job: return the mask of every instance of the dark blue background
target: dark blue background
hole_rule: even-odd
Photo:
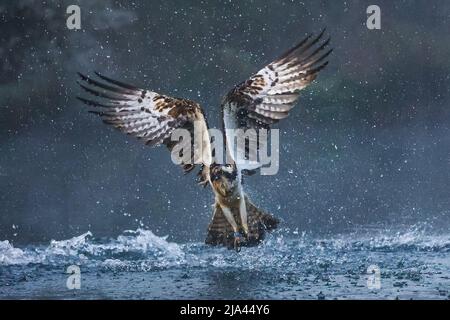
[[[366,8],[372,1],[146,1],[48,1],[44,2],[19,0],[0,4],[0,239],[24,243],[72,237],[88,230],[99,236],[113,236],[124,230],[142,226],[176,241],[202,240],[211,215],[212,193],[196,187],[193,175],[184,176],[179,168],[172,164],[165,148],[152,149],[105,126],[74,98],[81,93],[75,81],[77,70],[86,73],[96,70],[139,86],[166,94],[194,99],[204,107],[210,126],[220,126],[219,106],[222,95],[311,32],[318,32],[326,25],[335,49],[328,68],[320,74],[317,82],[305,90],[291,117],[281,123],[281,166],[278,176],[255,176],[246,180],[246,187],[254,202],[283,219],[284,225],[302,232],[335,232],[362,225],[425,224],[431,228],[449,227],[450,135],[449,81],[450,61],[450,3],[446,1],[376,1],[382,11],[382,30],[372,32],[366,28]],[[71,31],[66,28],[66,6],[77,3],[81,8],[82,31]]]

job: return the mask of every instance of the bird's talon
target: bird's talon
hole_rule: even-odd
[[[241,233],[237,232],[234,232],[234,250],[235,248],[236,252],[240,252],[241,250],[241,243],[243,238]]]
[[[234,247],[234,248],[236,252],[240,252],[241,250],[240,241],[236,239],[235,238]]]

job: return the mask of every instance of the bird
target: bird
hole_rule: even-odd
[[[259,208],[250,200],[243,187],[243,175],[253,175],[262,165],[256,161],[238,161],[248,156],[249,148],[246,143],[235,146],[230,132],[234,130],[270,130],[272,125],[287,117],[299,99],[301,91],[315,80],[320,71],[328,65],[328,58],[333,50],[329,48],[331,38],[324,39],[325,28],[318,35],[308,34],[303,40],[229,91],[223,98],[221,103],[222,117],[222,131],[225,136],[224,144],[227,151],[227,161],[219,161],[214,152],[204,110],[199,103],[188,99],[169,96],[113,79],[98,72],[93,77],[78,73],[79,77],[78,83],[84,91],[93,97],[76,97],[90,108],[89,112],[99,116],[104,123],[112,126],[124,133],[140,140],[147,145],[154,146],[165,145],[171,153],[178,151],[182,158],[178,162],[186,174],[200,166],[198,183],[203,186],[211,186],[214,196],[213,215],[208,227],[205,243],[214,246],[223,246],[240,251],[242,246],[257,246],[265,237],[266,233],[277,228],[281,220]],[[177,130],[184,130],[195,139],[189,140],[171,138]],[[262,141],[256,147],[261,148]]]

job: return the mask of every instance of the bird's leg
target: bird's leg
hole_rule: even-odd
[[[223,214],[224,212],[225,217],[232,227],[234,232],[238,232],[238,229],[237,224],[230,209],[227,207],[221,206],[222,208]]]
[[[231,211],[228,207],[222,206],[221,207],[225,217],[232,227],[233,228],[234,236],[234,249],[235,247],[236,251],[239,251],[241,240],[241,235],[238,229],[237,223],[236,222]]]
[[[204,165],[203,164],[201,169],[197,174],[198,178],[199,176],[198,183],[198,184],[204,187],[205,187],[210,183],[210,179],[209,166]]]
[[[244,192],[242,188],[242,172],[238,169],[238,174],[239,186],[238,190],[239,194],[239,212],[241,220],[241,224],[244,232],[248,240],[249,236],[249,231],[247,217],[248,217],[247,212],[246,204],[245,200],[245,196]]]
[[[249,236],[249,231],[247,219],[247,211],[246,207],[245,198],[244,194],[241,192],[239,207],[239,209],[241,220],[242,226],[247,237]]]

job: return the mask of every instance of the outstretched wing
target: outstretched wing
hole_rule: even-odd
[[[223,113],[223,122],[226,133],[228,151],[235,161],[237,157],[248,157],[248,150],[244,150],[238,146],[236,148],[233,141],[235,137],[230,135],[231,129],[267,129],[271,125],[288,116],[290,111],[294,106],[300,94],[300,91],[312,82],[320,71],[329,63],[326,59],[333,49],[327,49],[330,39],[321,42],[325,29],[315,38],[310,35],[283,55],[231,90],[224,98],[222,103]],[[240,166],[241,169],[253,169],[260,166],[257,162],[253,165]]]
[[[198,104],[190,100],[170,97],[114,80],[97,73],[98,80],[89,77],[79,73],[81,80],[77,82],[86,92],[96,97],[94,100],[78,97],[83,103],[94,108],[90,112],[98,115],[106,123],[129,135],[133,136],[149,145],[156,145],[165,144],[171,152],[177,145],[178,150],[190,143],[190,147],[184,150],[191,150],[191,154],[180,163],[186,172],[191,171],[197,163],[209,167],[211,160],[210,141],[203,111]],[[191,139],[183,141],[183,138],[172,142],[171,135],[177,129],[186,129]],[[200,143],[196,143],[194,134],[198,136]],[[193,130],[195,125],[198,130]]]

